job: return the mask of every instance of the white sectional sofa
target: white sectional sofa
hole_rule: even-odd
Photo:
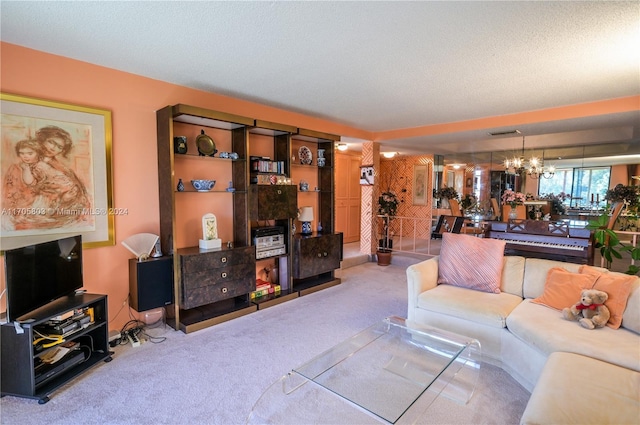
[[[490,293],[447,284],[438,284],[439,256],[407,267],[408,295],[407,321],[438,327],[480,340],[484,360],[500,366],[533,394],[521,421],[524,423],[640,423],[640,277],[634,280],[619,329],[606,327],[592,330],[584,329],[576,322],[564,320],[560,311],[531,301],[543,294],[549,270],[557,266],[577,274],[581,265],[548,260],[505,255],[499,293]],[[550,406],[548,394],[556,394],[557,406]],[[588,379],[580,381],[593,372],[593,389]],[[558,396],[558,388],[567,392]],[[581,415],[572,418],[572,411]],[[607,372],[611,377],[600,375]]]

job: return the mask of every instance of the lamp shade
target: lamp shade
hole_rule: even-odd
[[[300,213],[298,219],[298,221],[303,222],[310,222],[314,220],[313,208],[310,206],[304,206],[300,208]]]

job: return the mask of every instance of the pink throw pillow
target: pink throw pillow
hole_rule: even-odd
[[[500,288],[503,265],[505,241],[487,238],[480,238],[468,235],[448,233],[443,233],[439,262],[438,277],[438,284],[447,284],[492,293],[500,293]]]

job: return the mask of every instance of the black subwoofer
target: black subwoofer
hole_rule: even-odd
[[[165,256],[163,257],[153,258],[143,261],[138,261],[135,259],[129,259],[129,278],[130,306],[139,312],[148,310],[173,304],[174,300],[173,293],[173,260],[172,256]]]

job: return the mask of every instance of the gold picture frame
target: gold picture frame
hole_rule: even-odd
[[[2,212],[0,227],[3,247],[22,244],[19,242],[43,238],[64,237],[69,234],[82,234],[84,248],[115,245],[114,215],[128,215],[127,209],[114,209],[113,203],[112,158],[112,118],[109,110],[0,92],[0,104],[2,115],[0,134],[0,173],[3,181]]]

